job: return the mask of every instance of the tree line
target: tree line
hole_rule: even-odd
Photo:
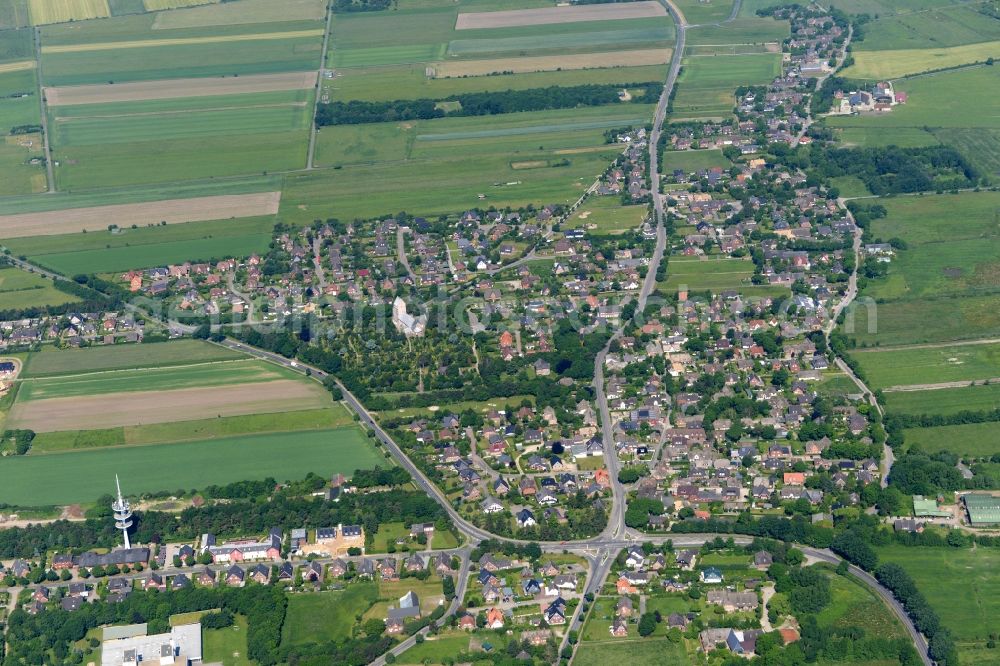
[[[442,100],[426,98],[372,102],[359,100],[337,101],[319,105],[316,118],[317,126],[403,121],[458,116],[477,116],[615,104],[620,102],[619,93],[622,89],[643,89],[642,93],[633,97],[633,101],[644,103],[656,102],[661,84],[657,82],[614,84],[587,84],[575,86],[554,86],[516,90],[464,93]]]

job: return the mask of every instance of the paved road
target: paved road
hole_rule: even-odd
[[[328,46],[333,16],[332,3],[328,3],[327,8],[327,14],[321,53],[321,64],[316,85],[314,105],[309,144],[308,149],[306,170],[313,170],[316,141],[319,129],[316,124],[316,116],[322,96],[323,75],[326,70],[328,59]]]

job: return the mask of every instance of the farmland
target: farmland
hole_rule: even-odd
[[[107,0],[29,0],[29,6],[32,23],[36,25],[74,21],[110,16],[110,11]]]
[[[15,268],[0,268],[0,311],[13,310],[52,305],[60,305],[78,300],[73,296],[55,288],[50,280],[37,275]]]
[[[741,85],[758,85],[770,82],[780,71],[780,53],[763,53],[734,56],[702,56],[686,57],[683,62],[683,69],[679,78],[672,119],[679,120],[702,118],[722,118],[730,115],[735,104],[734,95],[735,89]]]
[[[32,165],[30,160],[42,157],[42,139],[39,133],[12,135],[11,128],[22,126],[39,125],[40,115],[37,93],[37,76],[33,61],[18,61],[0,65],[0,195],[28,194],[44,190],[46,183],[44,167],[40,163]]]
[[[859,362],[873,388],[973,380],[982,380],[1000,377],[1000,344],[968,344],[961,345],[908,348],[889,350],[858,350],[853,353],[854,358]]]
[[[7,460],[0,470],[0,502],[31,505],[63,504],[93,500],[113,488],[113,470],[123,478],[129,478],[129,494],[196,488],[270,476],[280,479],[299,479],[312,472],[322,475],[338,473],[351,474],[355,470],[385,463],[356,426],[300,433],[265,434],[172,444],[71,452],[51,455],[21,456]]]
[[[942,623],[954,636],[961,658],[984,648],[990,632],[994,631],[1000,593],[1000,581],[994,574],[1000,563],[1000,555],[995,550],[979,548],[973,550],[946,548],[889,546],[878,548],[879,559],[894,562],[908,571],[925,597],[941,618]]]
[[[904,440],[907,447],[918,447],[926,452],[932,453],[944,450],[965,457],[990,457],[1000,453],[1000,447],[997,443],[1000,432],[1000,423],[994,422],[980,423],[904,429]]]
[[[855,63],[844,70],[844,75],[851,78],[870,79],[879,79],[896,78],[928,71],[985,61],[990,58],[1000,57],[1000,41],[988,42],[943,48],[925,48],[884,51],[859,51],[854,53]]]
[[[584,202],[575,214],[567,221],[566,226],[584,228],[595,234],[619,234],[638,229],[648,212],[646,205],[635,205],[623,206],[619,198],[612,196],[599,197],[593,196]]]
[[[924,391],[891,392],[884,395],[886,408],[893,413],[940,415],[948,415],[967,410],[978,411],[986,411],[1000,409],[1000,385],[990,384],[948,389],[940,389]]]
[[[855,52],[948,47],[992,41],[1000,38],[1000,22],[977,11],[978,7],[973,3],[952,3],[941,2],[940,6],[916,11],[905,5],[884,13],[879,12],[876,18],[865,26],[866,39],[855,44]]]
[[[600,21],[620,19],[666,17],[666,11],[662,5],[656,2],[644,1],[617,5],[592,5],[483,12],[459,13],[456,24],[456,30],[481,29],[530,26],[590,21]]]
[[[22,377],[46,377],[112,370],[166,367],[202,362],[239,359],[242,355],[219,346],[192,340],[182,340],[166,343],[146,344],[59,351],[48,349],[31,355],[25,365]]]

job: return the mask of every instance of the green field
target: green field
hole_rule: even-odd
[[[876,51],[900,49],[915,49],[957,46],[1000,39],[1000,22],[977,11],[976,3],[958,3],[921,11],[911,11],[908,3],[901,3],[900,13],[880,15],[865,25],[866,38],[854,45],[855,51]]]
[[[664,173],[668,173],[679,169],[686,173],[714,167],[728,168],[731,164],[730,160],[723,155],[721,150],[710,149],[706,150],[664,151],[661,160]]]
[[[862,625],[865,631],[865,636],[892,639],[905,638],[907,634],[899,620],[890,610],[881,599],[868,588],[851,577],[830,574],[832,599],[830,604],[817,614],[817,620],[820,626],[831,631],[846,627]]]
[[[941,143],[934,133],[922,128],[910,127],[879,128],[873,127],[840,127],[838,124],[842,118],[830,118],[830,123],[836,126],[836,134],[840,142],[847,146],[879,147],[893,145],[905,148],[931,146]]]
[[[407,650],[395,660],[397,664],[442,664],[446,663],[460,653],[467,652],[470,646],[470,637],[468,633],[463,631],[453,631],[449,632],[443,632]]]
[[[78,298],[54,287],[51,280],[16,268],[0,268],[0,311],[11,310],[17,310],[35,307],[61,305],[79,300]]]
[[[68,276],[79,274],[110,273],[190,261],[205,261],[231,256],[244,256],[266,252],[272,236],[274,218],[270,216],[256,217],[121,229],[114,231],[17,238],[3,241],[13,254],[27,256],[35,263]]]
[[[11,128],[28,125],[38,125],[40,116],[37,92],[36,69],[32,69],[0,73],[0,196],[26,194],[42,191],[46,184],[45,170],[42,164],[33,165],[29,163],[32,158],[40,158],[44,154],[40,133],[15,136],[10,135]],[[8,54],[12,55],[19,51],[19,44],[6,44],[3,38],[4,33],[0,32],[0,60],[4,60],[4,47],[8,48]],[[16,31],[8,34],[20,34],[28,31]]]
[[[880,560],[895,562],[908,571],[927,600],[936,611],[945,627],[949,629],[956,642],[961,660],[967,651],[972,652],[983,648],[990,632],[996,631],[996,618],[1000,610],[1000,579],[995,574],[1000,563],[1000,552],[989,548],[978,548],[974,550],[947,548],[889,546],[877,548]]]
[[[1000,344],[971,344],[926,348],[882,350],[857,350],[852,353],[853,358],[861,365],[870,386],[874,389],[892,386],[937,383],[967,380],[980,380],[1000,377]]]
[[[893,79],[925,72],[980,62],[1000,56],[1000,40],[959,46],[934,48],[927,47],[885,51],[854,51],[855,63],[843,71],[843,76],[854,79]]]
[[[754,271],[753,263],[748,260],[723,258],[690,259],[673,257],[669,262],[667,271],[668,279],[661,285],[671,292],[675,291],[682,285],[693,291],[710,290],[714,292],[731,289],[738,290],[753,290],[754,286],[748,282]]]
[[[357,469],[367,469],[386,462],[358,427],[348,426],[342,428],[296,433],[252,435],[173,444],[72,452],[43,456],[21,456],[10,458],[0,467],[0,502],[18,505],[63,504],[91,501],[113,489],[113,475],[128,479],[126,492],[132,495],[151,492],[201,488],[211,484],[224,484],[247,479],[260,479],[270,476],[280,480],[300,479],[310,472],[325,476],[337,473],[351,474]]]
[[[977,339],[996,335],[1000,330],[1000,313],[995,295],[985,296],[968,296],[960,298],[942,297],[930,299],[912,299],[875,303],[872,299],[867,306],[858,305],[852,309],[853,323],[850,316],[843,330],[862,344],[872,345],[881,344],[899,345],[967,339]]]
[[[282,635],[282,645],[300,645],[328,641],[339,641],[350,637],[356,616],[363,615],[378,598],[377,584],[372,582],[356,582],[339,591],[300,594],[290,595]]]
[[[101,371],[93,373],[24,380],[17,400],[22,401],[123,392],[178,389],[194,386],[221,386],[302,377],[298,373],[267,362],[251,359],[240,359],[232,361],[221,361],[179,366],[151,367],[133,370]],[[132,349],[124,346],[120,349]]]
[[[170,342],[65,350],[46,349],[30,355],[20,378],[55,376],[100,371],[171,366],[210,361],[245,359],[245,355],[210,343],[193,340],[179,340]]]
[[[731,12],[733,4],[732,0],[710,0],[706,2],[699,0],[676,0],[675,3],[683,14],[689,24],[706,24],[717,23],[728,18]]]
[[[288,92],[247,94],[213,97],[57,107],[50,112],[51,138],[60,186],[69,189],[82,189],[163,181],[198,179],[304,167],[311,116],[312,91],[300,90]],[[148,158],[136,161],[137,154]]]
[[[667,639],[650,638],[633,640],[629,639],[611,639],[606,626],[603,631],[609,640],[589,641],[579,647],[573,663],[579,666],[605,666],[612,663],[628,663],[633,666],[661,666],[665,664],[686,664],[691,663],[683,644],[673,642]]]
[[[984,176],[988,176],[992,179],[1000,174],[1000,129],[977,127],[968,128],[944,128],[937,130],[934,134],[936,139],[959,150]]]
[[[980,457],[989,457],[1000,453],[1000,423],[994,422],[983,423],[904,429],[904,441],[908,447],[918,447],[924,451],[931,453],[944,450],[963,456]]]
[[[891,392],[884,394],[885,405],[888,411],[895,413],[939,415],[948,415],[968,410],[973,411],[986,411],[1000,409],[1000,385],[991,384],[949,389],[939,389],[928,391]]]
[[[619,234],[638,229],[648,213],[648,205],[635,205],[623,206],[619,197],[611,195],[607,196],[600,196],[594,195],[587,199],[570,219],[563,226],[570,228],[586,228],[590,233],[599,234]]]
[[[350,424],[352,420],[346,409],[337,403],[328,407],[296,411],[181,421],[93,430],[73,431],[61,431],[38,433],[32,443],[31,455],[115,446],[130,446],[154,444],[167,444],[186,441],[201,441],[226,437],[270,433],[287,433],[336,428]]]
[[[777,21],[771,18],[759,17],[739,18],[722,26],[708,25],[701,26],[688,30],[686,43],[690,46],[711,45],[757,44],[781,42],[790,36],[790,25],[787,20]]]
[[[252,666],[253,662],[246,658],[247,633],[248,629],[245,617],[241,615],[236,615],[234,626],[220,629],[207,629],[203,631],[203,658],[206,663],[220,663],[224,666]]]
[[[702,118],[721,118],[730,116],[735,103],[734,94],[736,88],[742,85],[763,85],[771,82],[780,72],[781,54],[766,53],[734,56],[706,56],[686,57],[683,62],[681,74],[678,79],[677,88],[671,120]]]

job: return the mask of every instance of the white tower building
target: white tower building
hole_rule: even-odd
[[[122,530],[123,534],[125,549],[131,548],[128,530],[132,525],[132,515],[129,502],[123,498],[120,488],[120,483],[116,474],[117,499],[112,504],[116,529]]]

